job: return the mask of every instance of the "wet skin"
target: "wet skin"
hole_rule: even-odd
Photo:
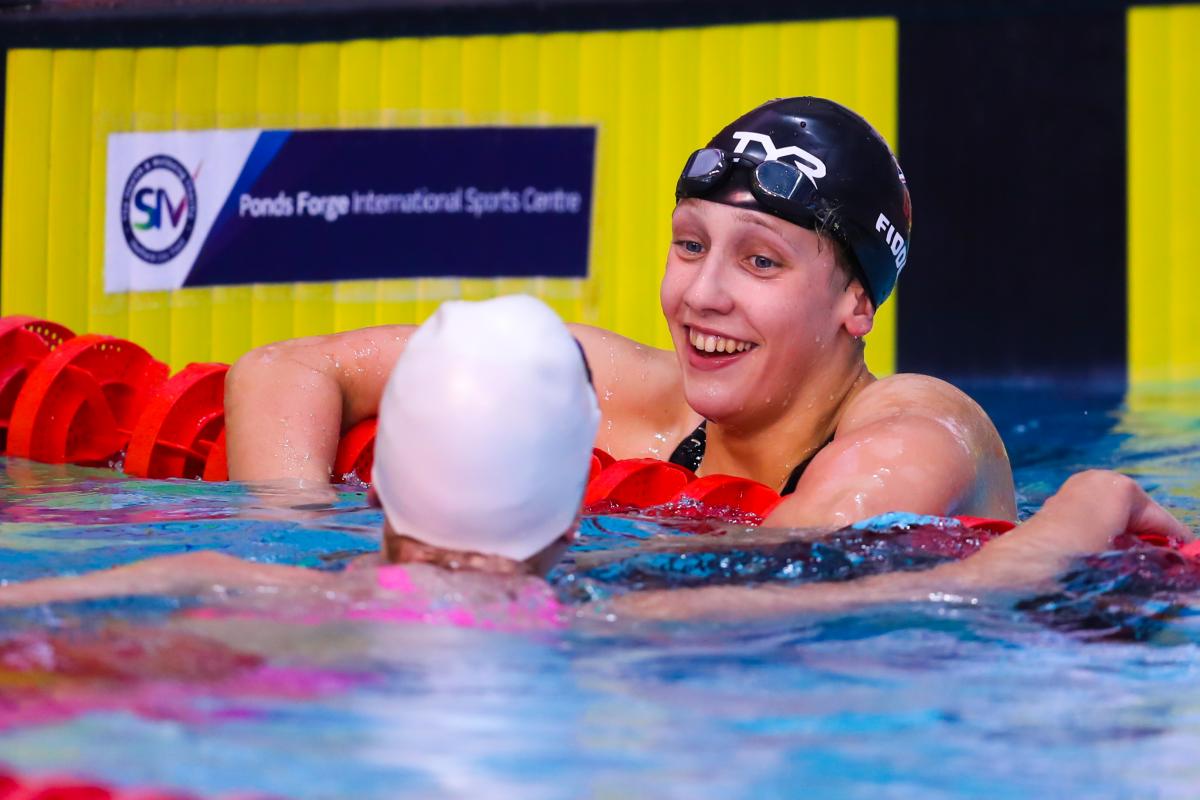
[[[596,444],[618,457],[665,457],[703,419],[708,418],[708,448],[699,474],[724,473],[748,477],[779,489],[794,466],[832,439],[813,460],[795,491],[766,522],[772,525],[837,526],[887,511],[1015,518],[1012,476],[1000,438],[980,407],[949,384],[930,377],[902,374],[877,381],[865,368],[862,339],[871,329],[875,313],[861,284],[847,280],[835,264],[832,245],[810,231],[759,212],[694,199],[681,202],[672,217],[672,244],[661,289],[662,308],[672,335],[674,351],[655,350],[602,329],[572,325],[590,360],[603,416]],[[411,326],[385,326],[268,345],[241,358],[227,377],[226,402],[231,477],[238,480],[299,479],[315,487],[326,484],[340,434],[355,422],[374,414],[388,374],[412,330]],[[708,336],[727,340],[731,353],[707,352]]]

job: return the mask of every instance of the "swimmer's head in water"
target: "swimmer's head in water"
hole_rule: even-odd
[[[886,142],[863,118],[841,105],[820,97],[781,98],[761,105],[729,124],[702,149],[690,155],[675,189],[677,200],[695,197],[772,214],[798,225],[828,234],[847,248],[876,308],[889,296],[907,259],[911,224],[911,203],[902,171]]]
[[[480,302],[447,302],[411,336],[388,381],[380,404],[373,473],[374,487],[392,530],[437,548],[524,560],[544,550],[572,528],[582,500],[599,419],[598,404],[576,341],[553,310],[532,297],[517,295]]]

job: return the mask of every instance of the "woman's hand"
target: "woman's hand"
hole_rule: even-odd
[[[1011,532],[988,543],[979,552],[960,563],[959,570],[966,585],[981,589],[1021,587],[1048,581],[1065,570],[1071,560],[1081,555],[1106,550],[1119,534],[1161,534],[1175,539],[1192,540],[1192,532],[1152,499],[1131,478],[1111,471],[1091,470],[1071,476],[1037,514]]]

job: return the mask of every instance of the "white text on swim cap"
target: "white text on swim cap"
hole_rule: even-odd
[[[738,131],[731,135],[738,143],[734,151],[736,153],[743,153],[750,142],[755,142],[761,145],[765,152],[765,160],[780,160],[785,157],[792,156],[796,157],[795,165],[808,178],[816,189],[816,179],[826,176],[826,166],[819,158],[799,147],[791,146],[776,148],[769,135],[752,132]]]
[[[907,258],[907,244],[894,225],[892,225],[884,213],[880,213],[877,220],[876,227],[877,231],[885,234],[885,240],[894,256],[897,274],[903,269]]]

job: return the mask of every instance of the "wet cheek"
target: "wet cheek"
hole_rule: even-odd
[[[687,288],[687,282],[685,277],[675,273],[668,267],[668,271],[664,276],[660,291],[660,302],[663,312],[669,319],[678,314],[683,304],[682,300]]]

